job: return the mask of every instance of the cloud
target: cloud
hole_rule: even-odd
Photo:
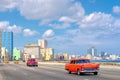
[[[63,28],[61,27],[59,28],[58,26],[58,29],[65,29],[64,27],[66,27],[63,25],[67,25],[67,27],[65,28],[68,28],[68,24],[78,21],[82,18],[83,18],[85,13],[84,9],[81,4],[82,3],[72,0],[20,0],[22,1],[16,0],[2,0],[0,4],[1,4],[0,6],[1,6],[0,8],[6,11],[6,10],[17,9],[20,11],[21,16],[23,16],[27,19],[32,20],[38,20],[41,22],[38,24],[43,25],[47,25],[52,23],[50,22],[52,22],[56,21],[61,23],[62,21],[63,23],[59,25],[61,26],[62,24]],[[52,24],[54,26],[50,26],[53,28],[55,27],[56,29],[56,24]],[[69,27],[71,27],[70,25]]]
[[[53,37],[55,33],[54,32],[54,31],[50,29],[46,31],[45,31],[42,37],[45,38]]]
[[[35,20],[40,20],[40,24],[43,24],[51,22],[55,20],[59,20],[60,18],[64,16],[68,19],[73,18],[79,18],[83,17],[85,12],[80,2],[75,2],[72,0],[23,0],[23,2],[20,6],[19,4],[19,8],[20,14],[26,18],[32,20],[30,19]]]
[[[16,34],[20,33],[22,29],[22,27],[16,25],[12,25],[12,27],[8,21],[0,21],[0,29],[2,29],[4,31],[11,31],[15,33]]]
[[[74,25],[77,24],[79,25],[79,27],[75,27],[73,26],[74,28],[65,29],[63,33],[62,31],[63,34],[56,36],[53,37],[48,39],[51,43],[52,42],[54,41],[54,45],[53,43],[52,45],[58,48],[62,48],[57,45],[62,46],[62,44],[65,44],[65,46],[63,46],[63,49],[68,48],[68,47],[72,49],[72,48],[78,46],[76,47],[80,46],[78,47],[87,46],[101,46],[110,44],[114,44],[115,43],[111,40],[111,36],[112,37],[116,39],[118,39],[118,38],[120,34],[120,19],[118,18],[113,17],[111,14],[108,14],[100,12],[94,12],[90,14],[85,16],[79,21],[76,19],[76,22],[75,20]],[[69,18],[64,17],[59,20],[68,23],[70,22]],[[55,27],[53,28],[57,28],[58,25],[60,29],[61,28],[65,28],[60,25],[61,23],[59,24],[58,24],[51,25]],[[108,39],[110,39],[109,41],[108,43]]]
[[[17,7],[18,5],[18,1],[16,0],[0,0],[0,11],[4,11],[13,9]]]
[[[120,6],[114,6],[113,8],[113,12],[117,14],[120,14]]]
[[[89,46],[93,45],[91,46],[101,45],[101,42],[96,40],[95,41],[95,36],[89,35],[87,35],[83,33],[82,32],[80,29],[69,29],[68,31],[68,29],[62,34],[64,35],[57,35],[46,39],[50,42],[48,43],[53,43],[55,44],[50,44],[50,46],[56,48],[54,49],[59,49],[63,51],[66,50],[72,50],[70,51],[74,50],[72,51],[76,50],[79,50],[83,48],[85,46]],[[63,45],[64,44],[66,45]]]
[[[72,23],[76,21],[76,20],[73,19],[69,17],[65,16],[62,17],[58,20],[61,22]]]
[[[7,27],[8,25],[9,27],[9,22],[7,21],[0,21],[0,28],[3,29]]]
[[[97,39],[98,37],[101,38],[106,38],[120,34],[120,19],[118,19],[114,17],[110,14],[107,14],[99,12],[95,12],[93,13],[92,13],[84,17],[81,21],[82,22],[78,22],[79,26],[79,27],[82,31],[84,34],[88,35],[89,34],[90,35],[94,35]]]
[[[114,26],[118,28],[120,28],[120,19],[119,19],[115,20],[115,22],[113,23],[113,27]]]
[[[33,31],[29,29],[24,29],[23,32],[24,36],[33,36],[37,34],[38,34],[38,32],[33,30]]]
[[[22,29],[21,28],[21,27],[14,25],[12,26],[8,26],[7,29],[9,31],[11,31],[17,34],[18,33],[20,33]]]
[[[100,28],[98,27],[104,28],[108,26],[109,27],[112,23],[113,21],[114,23],[114,17],[113,19],[112,15],[99,12],[96,12],[92,13],[87,16],[85,16],[79,24],[80,24],[80,27],[87,28],[96,28],[94,27]]]
[[[65,29],[69,27],[71,27],[69,23],[63,23],[65,22],[61,23],[57,22],[59,23],[55,23],[51,24],[53,23],[49,24],[50,27],[57,29]]]

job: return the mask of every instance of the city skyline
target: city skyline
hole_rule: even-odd
[[[48,41],[48,46],[55,49],[55,53],[63,52],[67,52],[71,54],[85,54],[87,53],[87,49],[93,46],[100,52],[103,51],[112,54],[119,54],[120,52],[120,45],[119,47],[120,41],[119,43],[120,37],[120,4],[120,0],[68,0],[44,0],[46,1],[38,0],[28,0],[30,1],[24,0],[8,0],[2,0],[0,8],[0,28],[4,31],[13,31],[14,35],[14,47],[16,47],[20,49],[23,49],[26,44],[32,43],[36,43],[38,39],[44,39]]]

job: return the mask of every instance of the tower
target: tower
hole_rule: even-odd
[[[94,47],[92,47],[87,50],[87,54],[89,54],[94,57],[95,56],[97,55],[97,49]]]
[[[47,40],[38,40],[38,45],[42,48],[47,48]]]
[[[9,54],[9,59],[12,60],[13,50],[13,32],[2,32],[2,47],[5,47],[7,50]]]
[[[1,58],[1,52],[2,48],[1,50],[2,46],[2,29],[0,29],[0,60]]]

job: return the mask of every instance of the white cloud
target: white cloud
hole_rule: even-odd
[[[20,33],[22,29],[22,27],[16,25],[12,25],[12,27],[8,21],[0,21],[0,29],[2,29],[4,31],[11,31],[15,33],[16,34]]]
[[[17,9],[19,10],[21,15],[23,16],[27,19],[34,20],[40,20],[40,25],[47,25],[54,21],[63,22],[63,24],[61,24],[63,27],[64,28],[60,27],[60,29],[65,29],[64,26],[65,25],[67,25],[66,29],[67,27],[68,29],[68,23],[72,23],[77,21],[81,19],[82,18],[83,18],[85,12],[83,7],[82,6],[80,2],[77,2],[73,0],[20,0],[22,1],[16,0],[2,0],[0,4],[1,4],[0,7],[1,10],[10,10],[15,8],[19,8]],[[51,27],[54,28],[54,26]],[[52,24],[55,25],[57,24]],[[55,27],[56,29],[56,26]]]
[[[113,24],[115,27],[119,27],[120,29],[120,19],[116,20],[115,21]]]
[[[0,28],[3,29],[5,29],[8,25],[9,27],[9,22],[7,21],[0,21]]]
[[[54,35],[54,31],[50,29],[46,31],[45,31],[42,37],[45,38],[53,37]]]
[[[86,28],[85,27],[89,28],[93,28],[97,27],[98,28],[99,27],[104,28],[105,27],[109,27],[114,21],[114,17],[113,19],[112,15],[99,12],[98,13],[97,12],[93,13],[89,14],[91,15],[85,16],[85,17],[80,23],[79,21],[80,27]]]
[[[109,14],[107,14],[99,12],[97,12],[99,13],[95,12],[90,14],[89,15],[84,17],[81,22],[78,22],[79,26],[79,27],[82,31],[84,34],[89,35],[87,34],[92,35],[93,35],[97,38],[98,37],[104,38],[107,37],[105,38],[113,36],[117,34],[120,34],[120,19],[118,19]]]
[[[0,11],[4,11],[13,9],[17,7],[18,5],[18,0],[0,0]]]
[[[7,29],[9,31],[11,31],[17,34],[18,33],[20,33],[22,29],[21,28],[21,27],[14,25],[12,26],[8,26]]]
[[[65,16],[62,17],[58,20],[61,22],[71,23],[77,21],[69,17]]]
[[[113,8],[113,12],[117,14],[120,14],[120,6],[114,6]]]
[[[54,24],[49,24],[50,27],[57,29],[65,29],[71,26],[70,25],[69,23],[52,23]]]
[[[99,12],[96,12],[92,13],[86,16],[81,20],[79,21],[77,21],[73,24],[77,24],[78,22],[79,28],[77,27],[73,29],[69,30],[70,29],[66,29],[63,33],[62,31],[63,34],[58,36],[54,36],[54,37],[48,39],[52,42],[53,40],[55,43],[54,45],[55,47],[62,46],[62,44],[67,44],[64,47],[64,49],[68,47],[71,48],[69,47],[88,46],[98,46],[107,45],[107,44],[112,42],[113,44],[112,40],[107,41],[107,39],[111,39],[111,37],[117,38],[118,35],[119,37],[120,31],[120,19],[118,19],[114,17],[110,14],[107,14]],[[69,18],[64,17],[59,19],[60,21],[67,22],[68,20],[68,24],[70,22]],[[59,26],[58,28],[65,28],[65,26],[63,27],[61,26],[63,25],[57,24],[52,25],[54,24],[50,25],[55,27],[53,28],[57,28],[57,26]]]
[[[85,12],[84,11],[83,7],[82,7],[81,3],[77,2],[76,3],[72,0],[23,0],[23,2],[20,6],[19,10],[20,10],[21,15],[28,19],[39,20],[40,20],[42,25],[43,24],[47,21],[47,22],[55,20],[58,20],[63,16],[74,18],[79,18],[83,17]]]
[[[29,29],[24,29],[23,32],[24,36],[33,36],[37,34],[38,34],[38,32],[33,30],[33,31]]]
[[[93,46],[100,45],[101,45],[101,42],[100,42],[96,40],[95,41],[95,36],[93,35],[87,35],[83,33],[82,32],[80,29],[73,29],[69,30],[65,30],[67,31],[65,32],[61,35],[57,35],[51,38],[47,38],[47,39],[50,43],[54,43],[55,44],[50,44],[50,46],[54,46],[54,48],[61,49],[64,51],[64,50],[68,50],[77,49],[75,50],[79,49],[79,50],[84,46],[89,46],[93,45],[91,46],[95,45]],[[64,46],[62,45],[65,44]]]

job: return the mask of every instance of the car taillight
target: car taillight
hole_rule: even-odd
[[[99,71],[100,66],[99,65],[99,63],[97,68]]]

